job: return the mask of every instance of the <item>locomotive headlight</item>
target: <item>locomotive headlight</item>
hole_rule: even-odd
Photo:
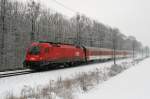
[[[37,60],[33,57],[31,57],[30,60],[34,60],[32,61]]]

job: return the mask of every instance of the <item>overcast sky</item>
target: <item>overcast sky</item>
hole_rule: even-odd
[[[110,26],[119,28],[122,33],[128,36],[128,35],[132,35],[134,36],[145,45],[146,45],[150,46],[150,0],[57,0],[59,2],[63,4],[69,8],[81,13],[82,13],[91,18],[98,20],[98,21]],[[59,5],[54,1],[56,0],[40,0],[42,3],[42,5],[44,5],[47,7],[49,7],[65,15],[70,17],[76,14],[76,13],[70,11]]]

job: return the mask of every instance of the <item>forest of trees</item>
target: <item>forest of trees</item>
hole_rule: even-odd
[[[143,47],[141,43],[137,41],[135,37],[131,36],[128,37],[121,33],[119,29],[117,28],[113,28],[109,26],[99,22],[97,20],[93,20],[89,18],[84,15],[78,14],[72,18],[68,18],[61,14],[50,9],[44,7],[39,3],[32,0],[30,2],[24,3],[19,2],[14,0],[0,0],[0,70],[8,69],[21,68],[23,60],[24,60],[26,49],[32,43],[30,42],[39,41],[43,41],[57,42],[68,43],[87,46],[105,48],[114,48],[118,50],[127,50],[143,52],[149,53],[149,48],[147,47]]]

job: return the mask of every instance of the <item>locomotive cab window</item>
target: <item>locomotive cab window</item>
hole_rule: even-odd
[[[29,53],[34,55],[38,55],[40,52],[40,47],[38,46],[33,46],[29,49]]]

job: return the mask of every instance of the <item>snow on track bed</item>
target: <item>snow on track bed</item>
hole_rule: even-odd
[[[61,75],[62,79],[70,77],[73,77],[76,73],[83,72],[87,72],[97,68],[105,68],[107,66],[111,66],[113,63],[113,61],[109,61],[109,62],[93,64],[91,64],[79,67],[65,68],[67,69],[52,70],[43,72],[39,72],[30,74],[15,76],[4,78],[0,78],[0,99],[4,99],[1,97],[4,97],[6,94],[6,92],[12,92],[16,95],[19,95],[21,90],[22,89],[26,86],[36,87],[42,85],[48,84],[50,80],[57,80]],[[131,59],[121,59],[123,60],[118,60],[117,63],[127,62],[131,62],[133,60]]]
[[[0,72],[0,74],[12,73],[16,72],[20,72],[29,71],[31,69],[25,69],[21,70],[16,70],[10,71]]]

